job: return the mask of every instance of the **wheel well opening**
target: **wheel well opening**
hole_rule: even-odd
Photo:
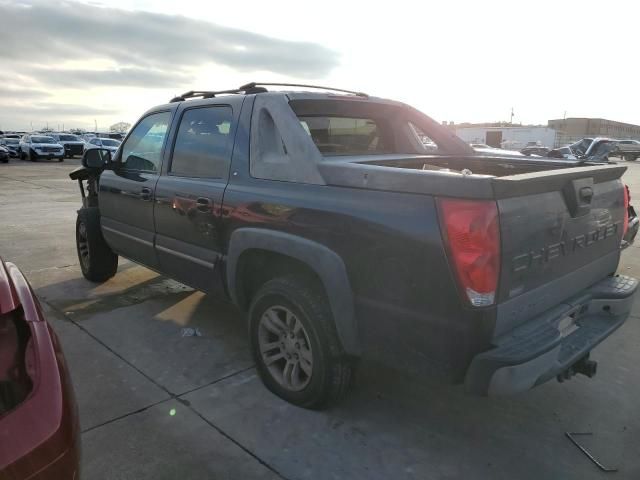
[[[238,261],[237,268],[236,284],[239,306],[246,311],[254,295],[263,284],[272,279],[282,276],[294,274],[306,276],[320,287],[326,295],[321,279],[313,269],[305,263],[290,256],[262,249],[252,249],[242,253]]]

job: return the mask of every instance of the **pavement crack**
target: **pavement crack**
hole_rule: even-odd
[[[143,412],[151,408],[166,402],[167,402],[173,399],[169,397],[158,401],[136,410],[127,413],[113,418],[101,423],[92,426],[85,429],[81,431],[81,434],[84,434],[101,427],[118,421],[123,419]]]
[[[47,185],[44,185],[29,181],[3,175],[0,175],[0,178],[3,178],[9,180],[18,182],[37,187],[37,188],[54,190],[63,192],[67,192],[67,190]]]
[[[120,416],[84,430],[83,434],[103,426],[142,412],[154,406],[170,400],[175,400],[182,404],[222,436],[235,445],[263,466],[283,480],[290,480],[290,479],[249,449],[207,418],[197,410],[187,401],[179,397],[237,375],[255,367],[253,365],[227,375],[207,384],[179,394],[175,394],[133,364],[94,335],[78,322],[69,317],[66,313],[45,300],[46,305],[58,314],[81,330],[102,346],[153,384],[166,393],[170,397],[137,410]]]

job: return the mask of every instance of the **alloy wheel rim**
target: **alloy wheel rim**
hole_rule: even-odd
[[[308,334],[298,317],[287,308],[283,306],[272,306],[265,311],[261,317],[258,330],[258,340],[261,358],[272,376],[280,385],[288,390],[295,391],[303,390],[310,382],[313,371],[313,356]]]

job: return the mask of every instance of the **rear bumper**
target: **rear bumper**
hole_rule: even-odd
[[[593,286],[534,319],[495,340],[493,348],[474,357],[465,377],[465,387],[469,392],[482,395],[512,394],[527,390],[559,375],[584,357],[597,345],[624,323],[630,312],[638,283],[636,279],[624,276],[607,277]]]

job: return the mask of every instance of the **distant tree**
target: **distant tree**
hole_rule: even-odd
[[[131,124],[126,122],[119,122],[110,126],[110,131],[114,133],[126,133],[129,129],[131,126]]]

